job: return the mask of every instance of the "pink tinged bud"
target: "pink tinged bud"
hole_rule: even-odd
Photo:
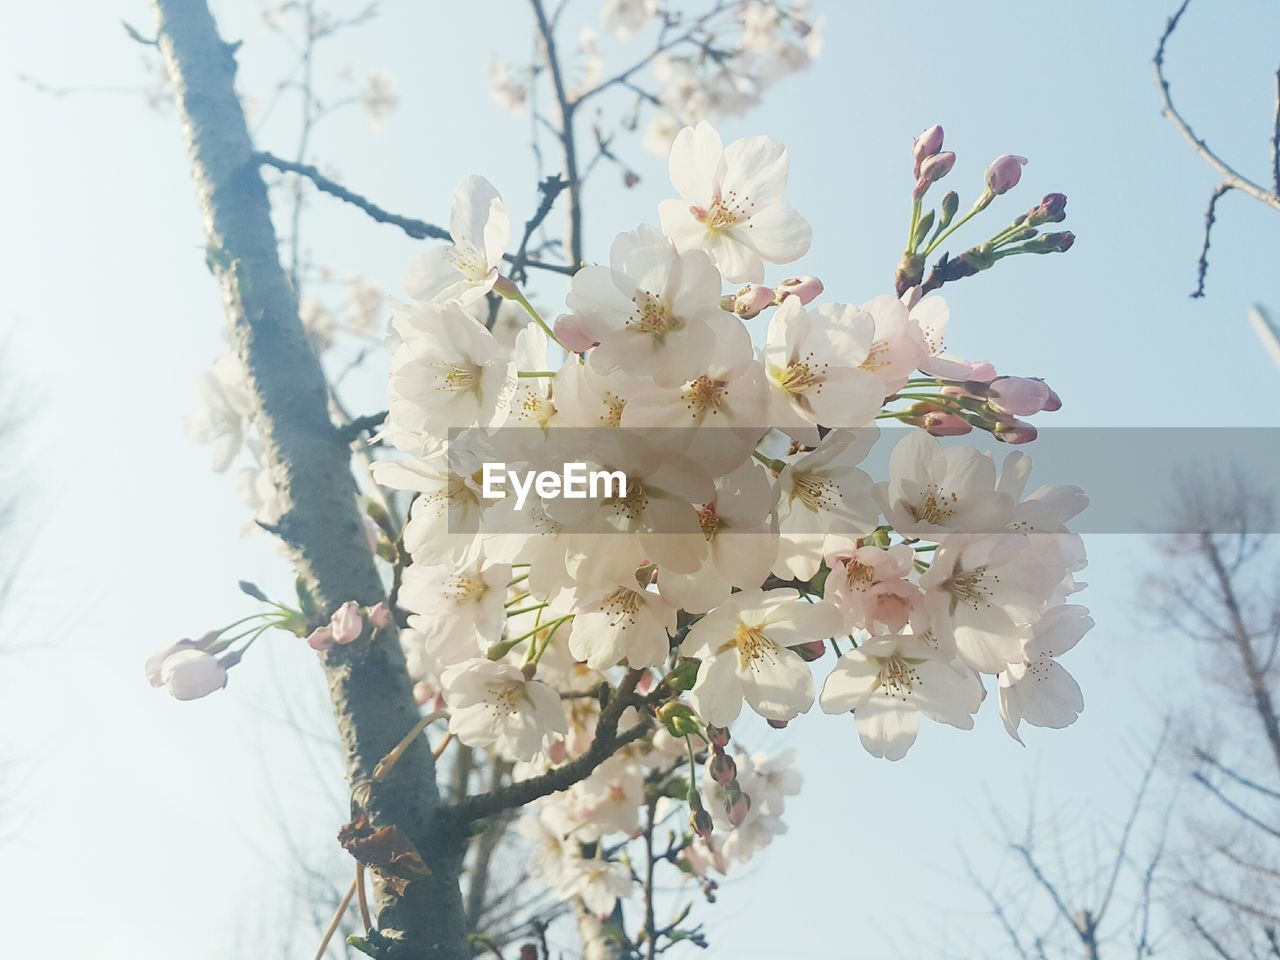
[[[700,807],[690,812],[689,822],[691,830],[704,840],[710,840],[714,825],[710,813],[704,808]]]
[[[792,648],[805,662],[812,662],[821,658],[824,654],[826,650],[826,643],[822,640],[815,640],[798,645]]]
[[[988,404],[996,411],[1017,416],[1029,416],[1042,411],[1049,400],[1051,391],[1044,381],[1032,378],[1014,377],[997,377],[988,387]]]
[[[934,183],[946,176],[952,169],[956,161],[956,154],[952,152],[943,152],[927,158],[921,165],[919,177]]]
[[[333,630],[328,626],[323,626],[314,630],[307,636],[306,641],[309,647],[318,652],[324,651],[330,648],[334,642]]]
[[[391,623],[391,611],[385,602],[380,602],[368,610],[368,618],[373,627],[377,629],[381,629],[387,626]]]
[[[733,299],[732,312],[742,319],[751,319],[757,316],[775,301],[777,295],[773,289],[762,285],[750,284],[741,288]]]
[[[173,697],[180,700],[191,700],[204,697],[224,687],[227,680],[227,667],[209,653],[194,649],[183,649],[169,656],[161,667],[161,681]]]
[[[579,319],[572,315],[562,315],[555,320],[553,326],[556,337],[565,348],[576,353],[583,353],[595,346],[596,342],[594,338],[587,333]]]
[[[794,296],[798,298],[802,305],[807,305],[819,296],[824,291],[824,285],[819,278],[812,276],[799,276],[782,281],[776,288],[777,299],[780,304],[787,296]]]
[[[724,785],[731,783],[737,776],[736,764],[732,758],[723,753],[718,753],[712,756],[709,766],[709,772],[712,779],[717,783]]]
[[[936,154],[941,150],[944,140],[944,130],[940,125],[935,124],[923,132],[914,140],[912,149],[913,155],[917,161],[922,161]]]
[[[707,734],[710,740],[712,746],[718,749],[724,749],[730,741],[730,733],[728,729],[714,726],[709,724],[707,727]]]
[[[333,615],[330,622],[334,644],[349,644],[355,640],[361,635],[364,625],[363,618],[359,606],[353,601],[346,601]]]
[[[414,684],[413,691],[413,696],[415,701],[419,706],[424,707],[436,700],[438,696],[438,692],[432,685],[425,681],[419,681]]]
[[[917,178],[916,182],[913,188],[912,195],[913,200],[920,200],[928,191],[933,182],[922,176]]]
[[[732,826],[736,828],[741,826],[746,819],[751,809],[751,802],[749,797],[745,794],[740,794],[729,807],[727,811],[728,818]]]
[[[995,379],[997,375],[994,365],[987,361],[974,361],[969,372],[968,379],[983,383],[989,383]]]
[[[787,728],[789,721],[781,720],[768,719],[767,723],[772,729],[782,730]]]
[[[1061,409],[1062,405],[1062,401],[1055,391],[1049,389],[1049,397],[1043,408],[1043,412],[1055,412]]]
[[[986,170],[986,182],[989,190],[996,195],[1001,195],[1007,192],[1017,185],[1021,178],[1022,172],[1022,166],[1028,162],[1027,158],[1015,155],[1002,155],[992,162]]]
[[[957,436],[968,434],[973,428],[971,424],[963,418],[955,414],[941,411],[933,411],[921,418],[918,425],[924,429],[931,435],[936,437]]]
[[[1015,419],[1005,423],[997,423],[993,429],[993,434],[997,440],[1016,445],[1030,442],[1036,439],[1038,432],[1035,426],[1029,423]]]

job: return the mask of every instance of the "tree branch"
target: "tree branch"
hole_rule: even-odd
[[[456,805],[455,810],[460,820],[465,823],[485,818],[508,808],[522,806],[540,798],[565,789],[586,778],[601,764],[618,750],[649,732],[649,725],[642,722],[620,736],[617,731],[619,721],[626,708],[637,704],[633,694],[644,670],[631,669],[599,716],[594,739],[589,748],[581,756],[540,776],[516,782],[492,792],[466,797]]]
[[[1280,838],[1280,830],[1265,823],[1226,796],[1202,774],[1198,772],[1192,775],[1192,779],[1205,788],[1227,807],[1243,819],[1279,840]]]
[[[267,193],[236,89],[233,49],[221,39],[205,0],[154,0],[158,42],[175,95],[207,238],[207,260],[221,287],[235,350],[242,361],[270,476],[284,507],[279,527],[304,586],[321,610],[330,611],[349,599],[368,606],[384,599],[384,591],[364,537],[347,445],[329,421],[326,380],[299,320],[295,293],[282,267]],[[464,960],[468,955],[457,874],[466,834],[453,830],[439,805],[433,759],[424,738],[407,749],[393,777],[378,783],[371,777],[377,761],[392,749],[419,716],[394,630],[381,630],[360,641],[321,656],[355,803],[375,824],[398,827],[420,852],[431,873],[410,882],[400,895],[380,881],[375,892],[380,941],[386,960]]]
[[[451,233],[443,228],[424,221],[395,214],[380,207],[365,197],[326,177],[314,166],[286,160],[268,152],[257,152],[252,156],[256,162],[286,173],[292,173],[310,180],[319,190],[360,209],[375,221],[395,226],[414,239],[434,239],[452,241]],[[576,271],[573,267],[526,259],[520,265],[571,276]],[[516,262],[516,256],[505,254],[503,258],[509,262]]]
[[[1225,183],[1217,185],[1211,194],[1206,210],[1203,237],[1201,250],[1197,263],[1197,288],[1189,295],[1194,299],[1204,298],[1205,294],[1206,279],[1209,266],[1208,258],[1211,242],[1211,232],[1216,220],[1216,206],[1219,200],[1228,192],[1233,189],[1231,185]]]
[[[1166,45],[1191,1],[1184,0],[1174,15],[1170,17],[1160,38],[1153,61],[1162,103],[1162,112],[1204,161],[1219,174],[1224,184],[1241,191],[1280,212],[1280,195],[1270,191],[1240,174],[1210,149],[1204,140],[1198,137],[1172,103],[1169,83],[1163,72]]]
[[[560,127],[555,132],[561,146],[569,195],[567,212],[568,234],[565,246],[574,270],[583,262],[582,215],[581,210],[581,181],[578,168],[574,126],[574,109],[576,105],[568,94],[556,46],[554,26],[548,21],[542,0],[531,0],[545,61],[552,80],[553,89],[560,115]]]

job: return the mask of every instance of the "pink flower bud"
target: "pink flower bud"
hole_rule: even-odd
[[[733,827],[740,827],[747,817],[751,808],[751,802],[749,797],[745,794],[739,794],[729,807],[727,811],[728,818]]]
[[[822,640],[815,640],[798,645],[793,648],[805,662],[812,662],[822,657],[826,650],[826,643]]]
[[[934,124],[919,135],[913,142],[912,152],[917,161],[922,161],[936,154],[940,151],[944,141],[944,130],[940,125]]]
[[[986,181],[988,189],[995,195],[1001,195],[1007,192],[1017,185],[1022,175],[1022,166],[1028,162],[1027,158],[1015,155],[1002,155],[992,162],[986,170]]]
[[[306,637],[306,642],[310,648],[318,652],[329,649],[334,644],[334,638],[332,628],[326,625],[315,629]]]
[[[227,668],[209,653],[194,649],[184,649],[171,654],[163,663],[160,674],[162,683],[173,697],[180,700],[191,700],[201,698],[224,687],[227,679]]]
[[[824,285],[819,278],[807,275],[786,279],[776,286],[777,299],[780,304],[788,296],[798,297],[802,305],[806,305],[818,297],[824,291]]]
[[[691,830],[704,840],[710,840],[714,826],[711,814],[704,808],[700,807],[691,811],[689,821]]]
[[[715,753],[709,764],[709,774],[714,781],[722,785],[726,785],[733,781],[737,775],[736,765],[733,759],[724,753]]]
[[[379,629],[386,627],[391,623],[392,618],[390,609],[385,602],[380,602],[368,610],[368,619],[374,628]]]
[[[1043,408],[1043,412],[1055,412],[1061,409],[1062,405],[1062,401],[1055,391],[1049,389],[1049,397]]]
[[[772,729],[782,730],[787,728],[789,721],[782,720],[768,719],[767,723]]]
[[[707,734],[712,746],[718,749],[724,749],[730,741],[730,733],[728,729],[707,724]]]
[[[1014,419],[1006,423],[997,423],[992,430],[994,436],[999,441],[1017,445],[1030,442],[1036,439],[1038,432],[1036,426],[1023,421]]]
[[[952,169],[956,161],[956,154],[952,152],[943,152],[932,156],[923,161],[920,168],[920,178],[934,183],[946,176]]]
[[[359,606],[353,601],[346,601],[333,615],[330,622],[334,644],[349,644],[355,640],[361,635],[364,625],[363,618]]]
[[[586,332],[579,318],[572,315],[560,315],[554,322],[553,327],[556,337],[566,349],[576,353],[584,353],[596,344],[596,340]]]
[[[964,435],[972,431],[972,425],[963,418],[955,414],[941,411],[934,411],[926,414],[917,421],[917,425],[923,428],[932,436],[939,437]]]
[[[742,319],[752,319],[773,303],[777,295],[773,289],[762,285],[754,284],[748,284],[740,289],[733,299],[732,312]]]
[[[1029,416],[1042,411],[1049,400],[1051,391],[1042,379],[1002,376],[993,380],[988,387],[988,402],[991,408],[1001,413],[1011,414],[1015,416]]]

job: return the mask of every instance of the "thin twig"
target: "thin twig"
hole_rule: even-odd
[[[532,217],[526,222],[524,232],[516,253],[512,259],[511,277],[514,281],[522,283],[527,279],[526,266],[528,262],[528,246],[532,236],[549,214],[557,198],[564,189],[569,186],[568,182],[557,176],[549,176],[540,181],[538,187],[542,199]]]
[[[354,882],[359,910],[366,934],[373,930],[373,923],[368,904],[365,886],[365,865],[357,860]]]
[[[314,960],[322,960],[330,942],[340,925],[343,916],[356,892],[356,881],[354,880],[340,902],[324,934]]]
[[[254,155],[257,162],[285,173],[292,173],[307,178],[321,191],[359,208],[375,221],[395,226],[414,239],[435,239],[451,241],[452,237],[446,229],[424,221],[395,214],[380,207],[365,197],[326,177],[316,167],[286,160],[268,152],[259,152]],[[524,264],[528,267],[569,275],[577,272],[573,267],[530,259]],[[503,258],[511,262],[515,259],[513,255],[507,254]]]
[[[1219,200],[1233,188],[1230,184],[1222,183],[1215,187],[1211,195],[1206,210],[1203,237],[1201,250],[1197,263],[1197,288],[1189,295],[1194,299],[1204,298],[1205,294],[1206,279],[1209,266],[1208,258],[1211,242],[1211,232],[1216,220],[1216,206]]]

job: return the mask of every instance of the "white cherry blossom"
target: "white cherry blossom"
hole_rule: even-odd
[[[919,429],[911,429],[895,446],[889,461],[889,480],[880,486],[886,520],[901,536],[930,538],[953,532],[991,533],[1003,529],[1013,516],[1013,498],[1003,489],[998,488],[996,467],[990,456],[968,446],[943,446],[938,439]]]
[[[216,361],[211,370],[201,376],[196,384],[199,406],[185,417],[184,426],[188,438],[197,443],[213,445],[213,471],[220,473],[225,472],[243,448],[249,427],[250,403],[245,372],[239,357],[233,353],[226,353]]]
[[[388,438],[403,451],[420,456],[437,446],[451,428],[498,426],[506,419],[517,383],[515,362],[490,333],[454,303],[438,306],[425,304],[410,308],[393,304],[393,323],[403,339],[392,355],[386,430]]]
[[[1057,662],[1057,658],[1072,649],[1094,625],[1087,609],[1078,605],[1065,604],[1048,608],[1034,626],[1030,639],[1025,642],[1023,659],[1008,666],[999,676],[999,700],[1001,717],[1010,736],[1022,743],[1018,730],[1022,720],[1034,726],[1059,729],[1073,724],[1084,707],[1083,695],[1077,681]]]
[[[844,654],[825,682],[820,701],[823,711],[832,715],[853,710],[856,727],[863,746],[871,755],[891,760],[903,758],[917,737],[920,715],[964,729],[970,729],[983,697],[982,683],[974,670],[939,653],[934,645],[912,635],[889,635],[867,639],[861,646]]]
[[[414,261],[404,279],[405,290],[415,299],[440,303],[455,301],[463,307],[476,302],[492,289],[500,274],[500,265],[510,239],[510,222],[499,193],[486,178],[473,174],[458,185],[454,195],[450,226],[451,244],[430,247]]]
[[[423,636],[428,649],[444,667],[484,654],[488,647],[500,639],[505,619],[506,586],[511,579],[511,567],[506,564],[486,563],[478,556],[466,565],[458,568],[451,564],[413,563],[405,570],[397,598],[400,605],[410,613],[409,624]]]
[[[701,249],[708,253],[726,280],[732,282],[763,281],[765,263],[790,263],[807,253],[812,235],[808,223],[781,198],[788,178],[789,158],[786,147],[767,137],[759,136],[737,140],[725,147],[715,129],[704,121],[680,131],[671,147],[668,172],[680,198],[663,201],[659,208],[663,229],[681,251]]]
[[[529,760],[545,749],[566,731],[565,718],[559,695],[553,688],[540,681],[528,678],[514,665],[476,657],[450,667],[442,675],[445,699],[450,711],[449,730],[464,744],[474,747],[493,747],[516,759]]]
[[[789,647],[831,636],[839,629],[838,616],[828,605],[803,601],[794,589],[782,588],[767,591],[751,590],[734,594],[691,627],[681,649],[683,654],[702,660],[690,698],[699,715],[708,723],[726,727],[738,718],[744,700],[757,713],[768,719],[784,721],[806,712],[813,704],[815,686],[807,663]]]
[[[983,673],[997,674],[1023,657],[1022,641],[1029,636],[1030,626],[1038,618],[1066,571],[1052,562],[1034,562],[1029,536],[1016,533],[958,534],[948,536],[935,553],[929,570],[920,578],[932,631],[944,651],[956,650],[967,663]]]
[[[590,365],[603,376],[619,371],[631,376],[651,378],[660,386],[679,386],[699,375],[704,358],[714,350],[715,340],[712,323],[720,317],[720,276],[704,252],[693,250],[681,253],[656,229],[643,224],[634,231],[618,235],[611,248],[611,267],[587,266],[576,273],[566,302],[571,312],[568,318],[599,344],[590,354]]]
[[[807,310],[796,297],[787,297],[771,318],[763,358],[771,395],[770,424],[809,446],[818,442],[818,427],[856,427],[869,425],[880,412],[885,394],[882,379],[862,368],[869,355],[875,330],[874,316],[850,305],[826,304],[814,310]]]
[[[827,434],[814,450],[799,455],[786,464],[777,481],[777,517],[781,541],[773,570],[779,577],[809,579],[817,573],[823,558],[836,543],[868,534],[876,528],[881,513],[874,495],[874,484],[870,476],[856,467],[866,456],[878,437],[876,428],[858,430],[836,430]]]
[[[666,658],[669,648],[669,635],[675,631],[677,611],[655,592],[643,589],[631,582],[579,590],[575,604],[576,612],[569,640],[569,648],[574,657],[596,670],[608,669],[624,661],[632,668],[660,665]]]

